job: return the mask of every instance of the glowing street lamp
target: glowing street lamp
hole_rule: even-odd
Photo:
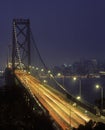
[[[79,79],[79,96],[77,96],[77,99],[81,99],[81,79]],[[76,81],[77,79],[77,77],[73,77],[73,80]]]
[[[30,70],[32,66],[30,64],[29,66]]]
[[[57,77],[62,78],[62,86],[64,87],[65,80],[65,76],[60,73],[57,73]]]
[[[32,66],[32,70],[33,69],[36,67]]]
[[[61,75],[61,73],[58,73],[57,76],[60,77]]]
[[[44,83],[47,83],[47,80],[43,80]]]
[[[53,78],[54,77],[51,73],[50,76],[51,77]]]
[[[101,90],[101,111],[103,108],[103,87],[102,87],[98,84],[97,83],[96,88]]]
[[[81,98],[81,96],[77,96],[77,99],[80,100]]]
[[[73,77],[73,80],[76,81],[78,79],[75,77]]]
[[[42,67],[41,72],[44,72],[44,69]]]
[[[39,70],[39,68],[37,67],[34,69]]]
[[[48,69],[48,73],[51,73],[50,69],[49,71]]]
[[[28,71],[28,74],[30,74],[30,71]]]

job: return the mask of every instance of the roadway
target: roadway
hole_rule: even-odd
[[[86,125],[84,124],[89,121],[92,117],[88,115],[85,114],[85,112],[81,111],[77,108],[79,107],[75,107],[70,103],[72,102],[69,102],[58,93],[56,93],[53,91],[51,91],[50,87],[47,87],[39,82],[35,77],[31,76],[31,75],[19,70],[16,70],[15,73],[17,77],[20,81],[32,94],[33,95],[37,98],[42,105],[49,111],[49,113],[54,120],[60,125],[63,130],[71,130],[69,129],[73,127],[77,129],[80,124]]]

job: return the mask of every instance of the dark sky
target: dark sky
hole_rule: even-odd
[[[38,47],[41,54],[48,66],[59,65],[65,63],[69,64],[73,62],[74,61],[81,59],[89,59],[94,58],[105,59],[105,0],[0,0],[0,58],[1,56],[0,61],[1,65],[5,65],[6,61],[8,44],[11,44],[12,40],[12,22],[13,18],[28,18],[30,19],[32,31]]]

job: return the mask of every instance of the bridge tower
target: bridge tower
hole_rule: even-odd
[[[28,70],[31,63],[30,48],[31,50],[30,45],[30,23],[29,19],[13,19],[13,25],[12,40],[13,40],[12,43],[12,69],[14,70],[17,69],[15,68],[24,69]]]

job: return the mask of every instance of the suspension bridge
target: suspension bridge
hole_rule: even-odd
[[[78,128],[80,124],[85,125],[85,123],[89,121],[90,120],[100,121],[104,122],[101,118],[96,116],[95,110],[92,108],[90,109],[89,105],[85,104],[82,103],[73,97],[71,95],[56,79],[52,72],[49,70],[41,56],[39,52],[38,48],[34,39],[30,25],[30,23],[29,19],[13,19],[12,28],[12,49],[11,64],[12,71],[15,77],[22,85],[31,95],[34,100],[36,101],[39,106],[44,112],[48,112],[55,122],[59,125],[61,129],[66,130],[70,130],[73,128]],[[51,82],[55,83],[56,87],[52,87],[49,82]],[[61,91],[61,92],[56,89],[58,88],[63,91]],[[89,109],[90,110],[92,111],[90,113]]]

